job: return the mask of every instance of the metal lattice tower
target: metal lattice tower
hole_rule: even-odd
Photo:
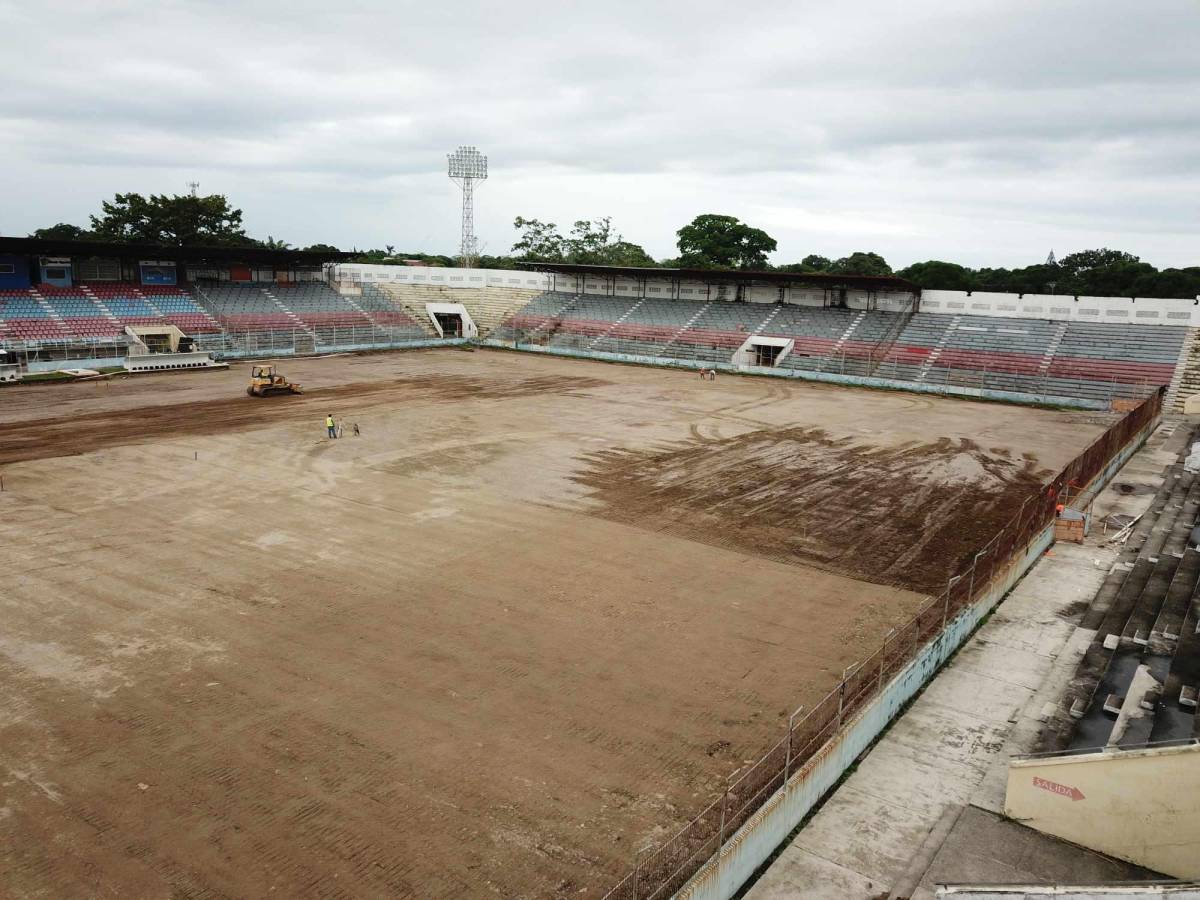
[[[474,231],[473,214],[473,197],[475,182],[487,179],[487,158],[473,146],[461,146],[453,153],[448,155],[448,176],[461,188],[463,196],[461,244],[460,251],[461,265],[465,268],[475,267],[478,258],[477,243]]]

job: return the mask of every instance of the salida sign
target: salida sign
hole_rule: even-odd
[[[1076,787],[1064,785],[1035,776],[1033,779],[1034,786],[1038,788],[1060,796],[1067,797],[1073,801],[1077,801],[1085,799],[1085,795]]]

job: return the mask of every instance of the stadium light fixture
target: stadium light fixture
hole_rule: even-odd
[[[455,152],[447,155],[448,163],[448,176],[461,188],[463,196],[460,253],[461,265],[465,268],[475,267],[478,259],[477,240],[474,233],[473,212],[473,199],[475,182],[486,180],[488,176],[487,159],[475,146],[460,146]]]

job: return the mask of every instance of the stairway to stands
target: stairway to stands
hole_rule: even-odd
[[[1165,399],[1164,408],[1171,412],[1182,413],[1187,399],[1200,392],[1200,329],[1188,327]]]

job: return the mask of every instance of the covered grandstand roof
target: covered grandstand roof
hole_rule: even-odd
[[[298,265],[320,265],[326,262],[344,261],[350,257],[350,253],[271,248],[252,246],[177,246],[113,242],[75,241],[55,239],[0,237],[0,253],[37,255],[117,257],[124,258],[163,259],[184,262],[235,262],[272,264],[281,266]]]
[[[826,288],[848,288],[875,291],[890,291],[919,292],[917,285],[905,279],[893,276],[836,275],[817,273],[803,273],[730,269],[701,269],[654,267],[634,267],[557,263],[531,263],[529,267],[535,270],[561,274],[592,274],[603,277],[640,279],[663,278],[720,283],[742,283],[804,284]]]

